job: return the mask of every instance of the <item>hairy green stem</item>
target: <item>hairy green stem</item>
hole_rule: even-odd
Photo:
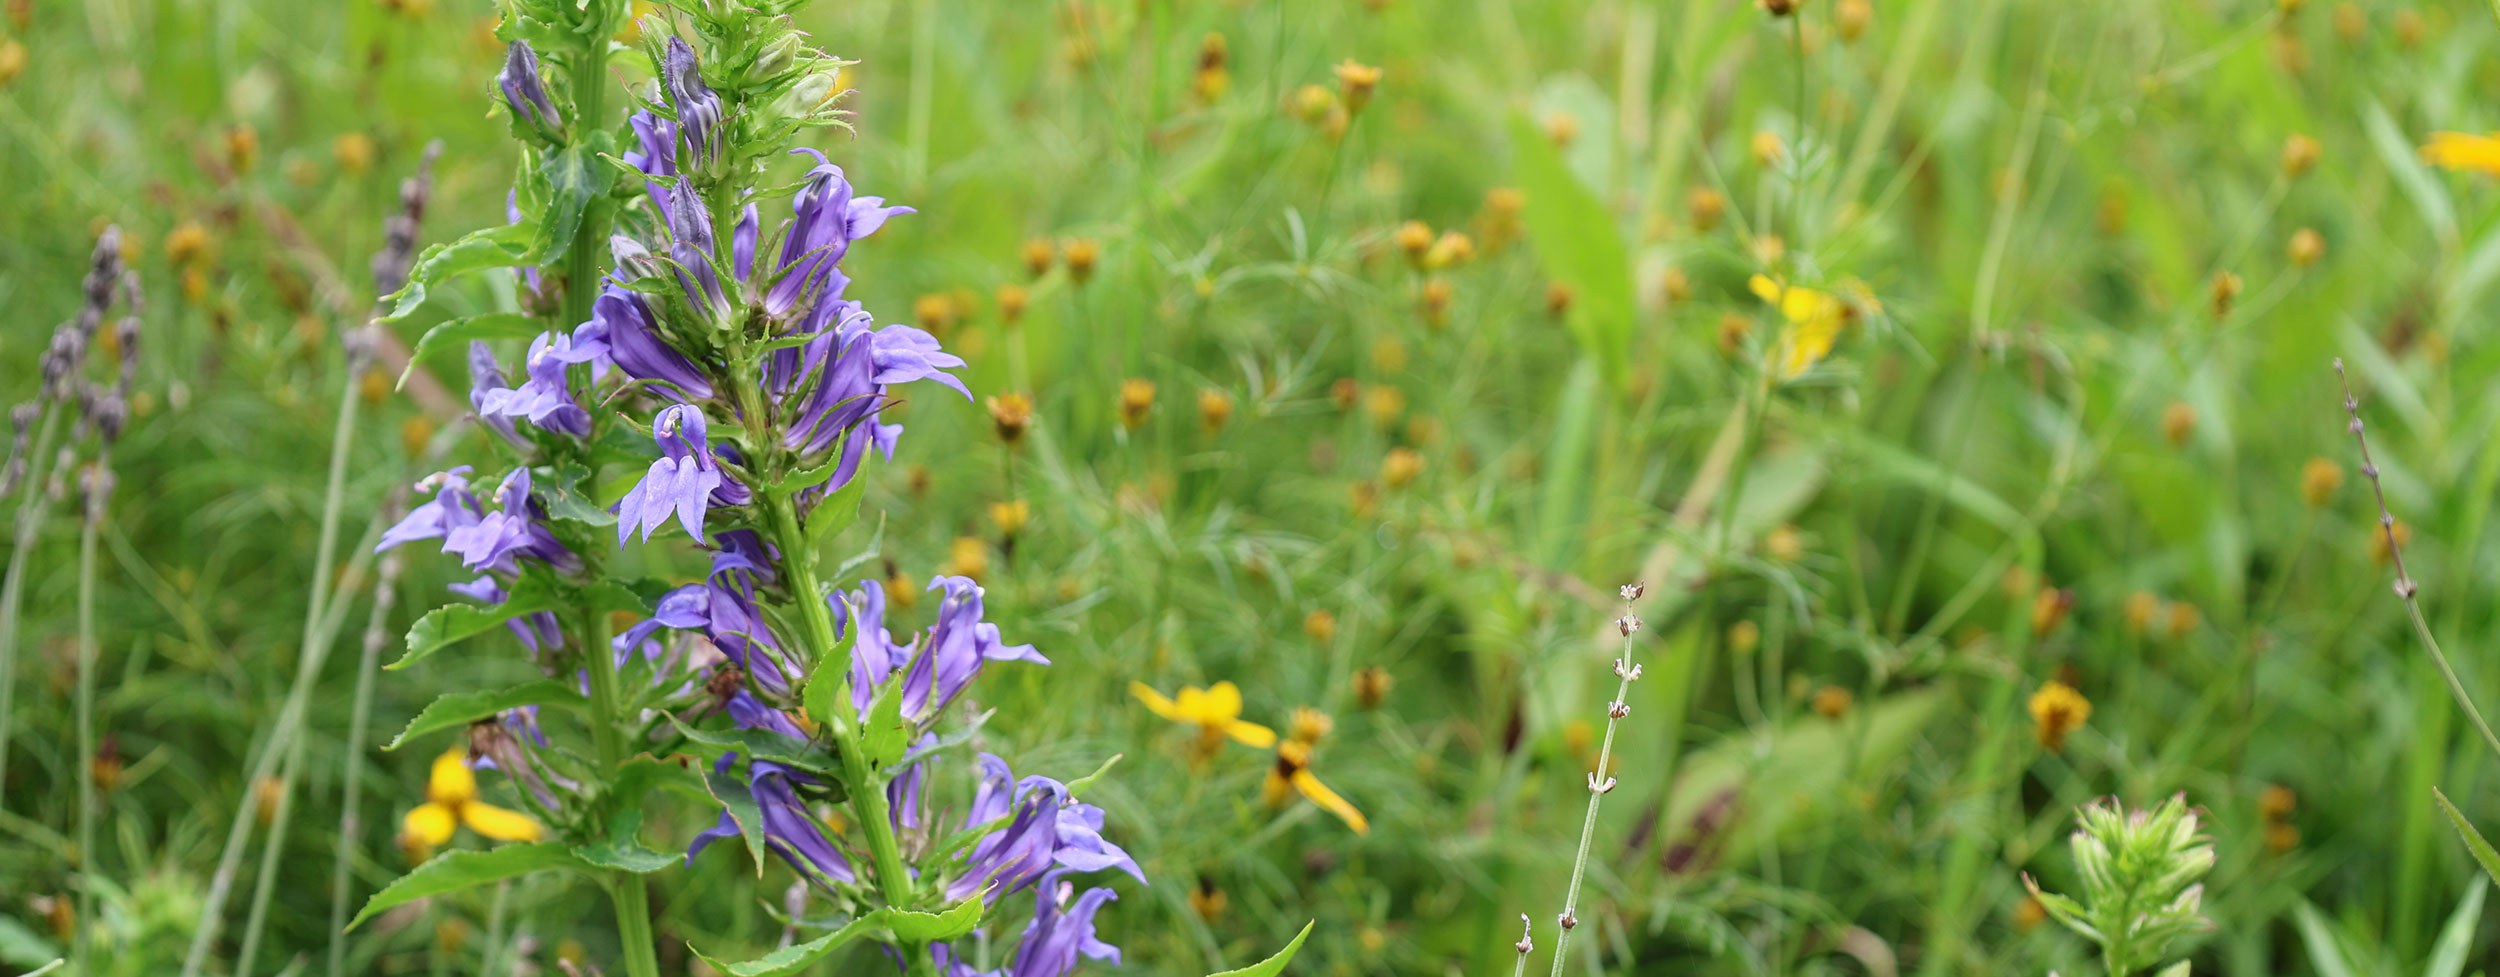
[[[4,793],[13,719],[14,681],[21,625],[20,609],[22,604],[25,568],[47,509],[41,493],[63,409],[58,403],[47,404],[39,433],[27,462],[27,472],[17,488],[20,498],[13,548],[7,566],[5,583],[0,583],[0,791]]]

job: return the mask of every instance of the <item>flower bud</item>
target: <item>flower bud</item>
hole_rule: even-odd
[[[785,73],[795,64],[798,54],[804,49],[799,34],[787,33],[764,47],[749,68],[748,77],[751,82],[759,84],[767,83]]]

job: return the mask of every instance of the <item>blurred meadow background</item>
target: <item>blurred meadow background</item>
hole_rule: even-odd
[[[1509,974],[1522,913],[1549,948],[1603,744],[1622,584],[1644,580],[1630,710],[1611,742],[1570,973],[2033,974],[2095,970],[2091,946],[2043,918],[2018,873],[2070,891],[2073,809],[2104,794],[2143,806],[2184,791],[2218,850],[2190,959],[2199,973],[2458,976],[2496,958],[2473,861],[2432,798],[2437,785],[2477,824],[2500,824],[2500,780],[2408,624],[2329,360],[2349,367],[2424,610],[2471,693],[2496,694],[2500,355],[2488,309],[2500,284],[2500,149],[2433,134],[2500,128],[2500,29],[2478,4],[2371,0],[1802,0],[1790,17],[1736,0],[822,0],[798,23],[842,57],[858,132],[816,142],[860,184],[920,210],[851,253],[852,295],[964,355],[974,401],[923,388],[898,411],[915,436],[871,477],[862,523],[832,544],[918,623],[929,573],[976,576],[1002,629],[1055,662],[986,679],[984,748],[1064,780],[1124,755],[1088,795],[1147,872],[1100,921],[1132,974],[1198,973],[1257,960],[1316,918],[1293,974]],[[322,972],[338,858],[357,904],[410,864],[396,833],[451,734],[380,750],[436,694],[535,677],[500,630],[379,683],[368,715],[354,709],[378,514],[468,409],[457,356],[390,382],[425,327],[517,301],[505,276],[477,276],[436,296],[368,376],[345,377],[339,339],[374,303],[368,260],[426,143],[443,144],[420,245],[501,221],[517,150],[490,108],[503,50],[485,0],[7,0],[0,34],[0,393],[31,398],[49,327],[77,312],[88,251],[109,224],[144,285],[143,336],[113,500],[99,528],[92,750],[77,732],[77,504],[29,484],[22,639],[0,682],[0,971],[34,969],[94,933],[94,974],[175,973],[197,934],[239,810],[249,829],[207,972],[232,973],[249,938],[261,972]],[[403,906],[345,940],[347,973],[613,972],[617,932],[586,884],[551,873]],[[788,869],[719,854],[648,877],[665,972],[712,973],[684,947],[769,950]],[[339,398],[355,398],[330,651],[312,674],[301,767],[252,776],[296,676]],[[1235,684],[1246,719],[1309,735],[1310,770],[1362,814],[1367,832],[1271,783],[1272,751],[1202,748],[1140,696]],[[379,614],[388,645],[460,575],[418,555]],[[654,844],[687,842],[713,812],[663,799],[644,813]],[[103,804],[86,851],[74,829],[82,767]]]

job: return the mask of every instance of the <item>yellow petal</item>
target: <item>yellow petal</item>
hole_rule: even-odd
[[[1140,682],[1132,682],[1129,687],[1131,694],[1158,716],[1174,722],[1187,722],[1191,721],[1178,704],[1158,691]]]
[[[465,746],[455,745],[435,760],[432,766],[427,792],[428,799],[438,803],[455,806],[475,797],[478,793],[474,775],[467,765],[467,752]]]
[[[537,841],[543,837],[543,830],[534,820],[524,814],[479,802],[469,802],[460,807],[461,820],[472,830],[488,838],[500,841]]]
[[[1343,819],[1357,834],[1368,835],[1368,821],[1353,805],[1328,787],[1306,769],[1299,769],[1292,776],[1293,786],[1313,803]]]
[[[1823,293],[1810,289],[1784,285],[1762,274],[1755,274],[1749,280],[1749,289],[1764,301],[1778,306],[1784,318],[1796,323],[1804,323],[1824,312],[1831,298]]]
[[[452,837],[455,829],[455,814],[451,807],[428,801],[408,811],[403,820],[403,832],[407,837],[421,842],[428,848],[441,845]]]
[[[1230,721],[1241,715],[1242,697],[1237,687],[1231,681],[1221,681],[1208,688],[1204,703],[1205,712],[1201,716],[1202,720]]]
[[[1235,720],[1227,723],[1222,727],[1225,734],[1246,745],[1260,749],[1267,749],[1275,744],[1276,738],[1273,730],[1265,726],[1245,721]]]
[[[2500,173],[2500,138],[2455,132],[2437,132],[2432,135],[2432,142],[2420,148],[2424,162],[2452,170],[2477,170],[2488,173]]]

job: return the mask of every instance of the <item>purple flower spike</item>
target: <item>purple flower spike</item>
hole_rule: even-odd
[[[716,162],[721,151],[723,107],[720,99],[703,81],[697,56],[681,37],[671,36],[661,66],[668,101],[677,117],[677,126],[689,168],[699,171],[707,170]]]
[[[645,110],[637,112],[629,118],[629,124],[635,134],[637,148],[628,150],[621,155],[624,161],[649,177],[675,178],[678,174],[676,143],[678,128],[676,123]],[[656,180],[646,180],[646,190],[656,213],[665,214],[670,206],[671,190]]]
[[[914,212],[911,207],[886,206],[882,197],[858,197],[839,166],[829,163],[820,151],[803,148],[792,152],[809,154],[819,162],[793,201],[794,219],[786,237],[781,258],[781,275],[763,301],[767,312],[778,317],[807,301],[817,301],[840,296],[836,268],[851,242],[872,235],[891,216]]]
[[[509,472],[497,492],[501,510],[484,516],[477,522],[445,533],[443,551],[460,556],[465,566],[474,571],[518,573],[518,557],[532,557],[567,573],[581,569],[580,559],[555,538],[546,525],[547,511],[531,494],[532,480],[529,469],[522,467]]]
[[[674,516],[696,541],[703,541],[702,525],[715,488],[721,486],[725,477],[714,461],[708,439],[708,425],[700,409],[683,403],[663,409],[654,420],[653,435],[664,456],[652,463],[644,478],[621,500],[617,508],[620,546],[640,527],[647,543],[651,532]]]
[[[496,79],[506,102],[516,118],[527,121],[543,129],[552,130],[562,127],[561,120],[549,100],[540,77],[538,59],[533,49],[524,41],[515,41],[509,46],[506,65]]]
[[[683,400],[703,400],[712,397],[713,387],[694,363],[668,345],[658,334],[657,321],[641,294],[612,285],[594,302],[593,313],[614,363],[632,378],[654,382],[662,393]]]
[[[709,321],[716,325],[724,323],[730,315],[730,306],[712,259],[717,244],[709,216],[694,194],[676,194],[667,212],[667,222],[673,239],[669,258],[677,264],[677,279],[688,303],[709,316]]]

